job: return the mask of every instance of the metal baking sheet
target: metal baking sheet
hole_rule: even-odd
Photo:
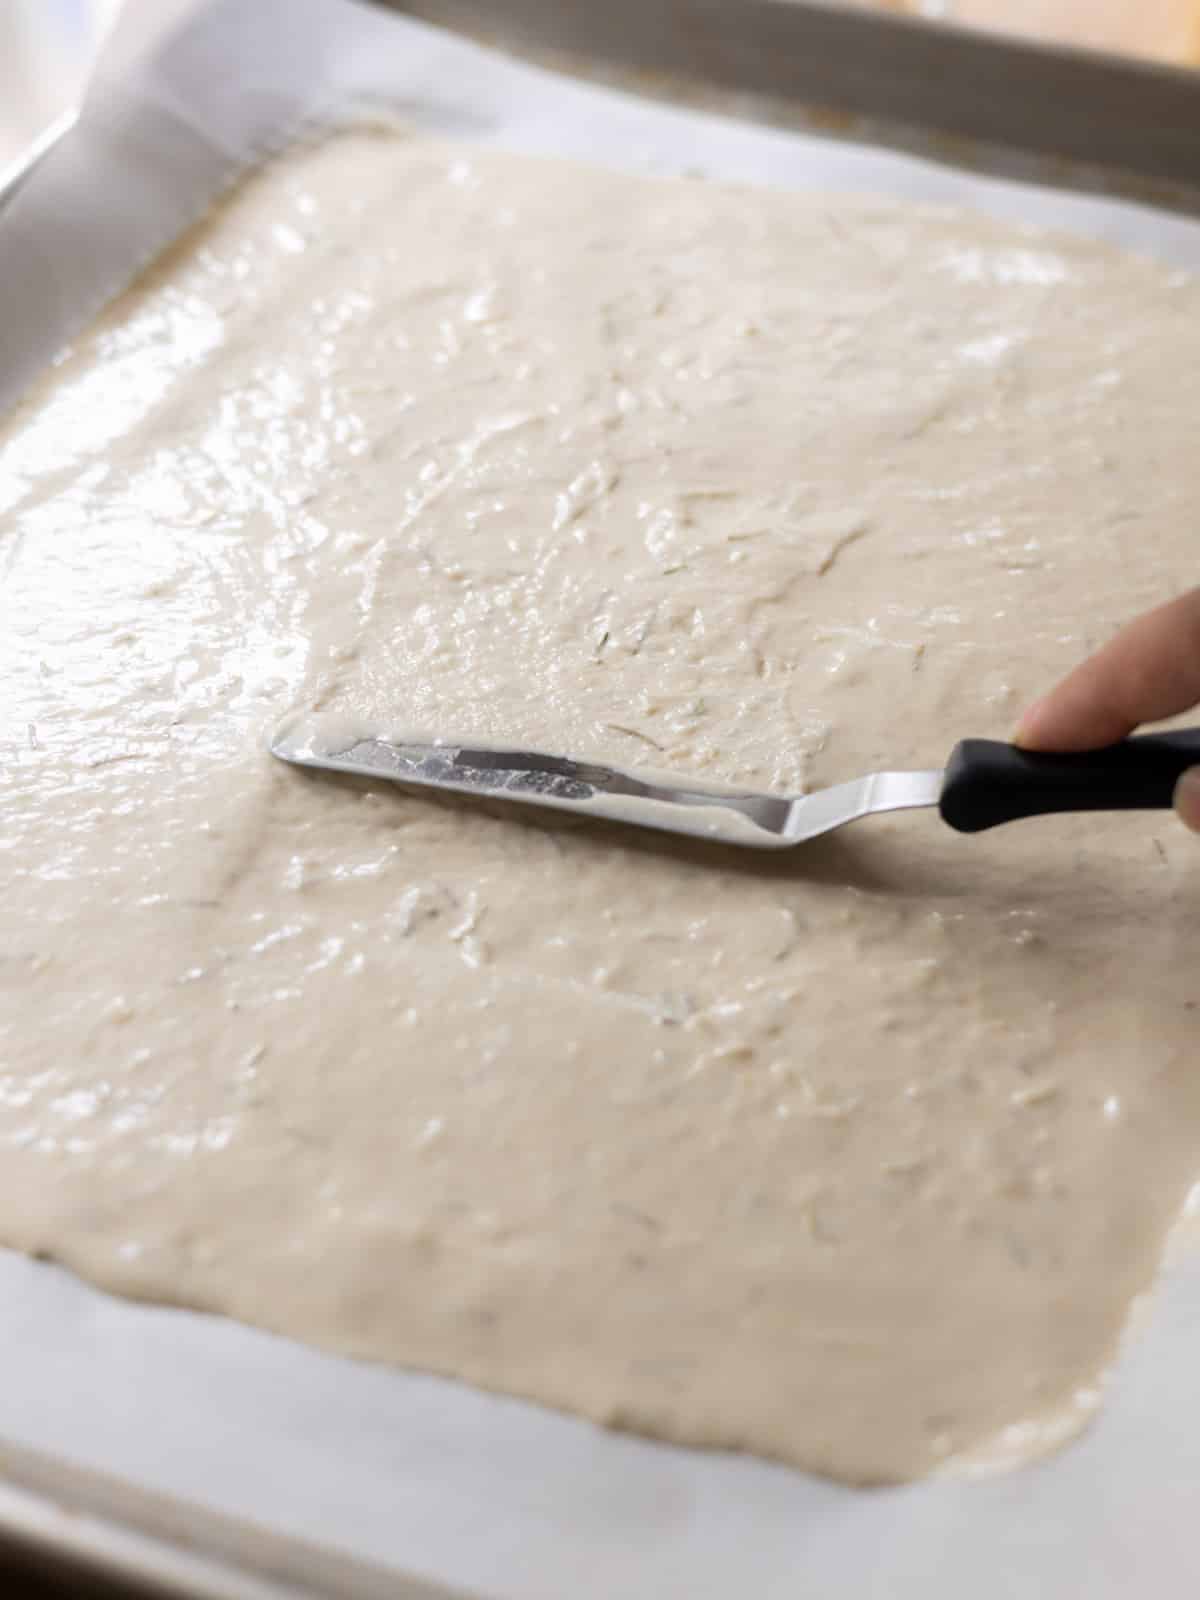
[[[404,10],[465,31],[502,32],[506,40],[539,53],[557,49],[637,70],[657,70],[716,87],[820,106],[1000,146],[1200,188],[1200,72],[1137,59],[1004,37],[943,22],[809,0],[473,0],[402,0]]]
[[[665,1447],[441,1380],[344,1361],[220,1319],[116,1301],[53,1267],[0,1251],[0,1473],[0,1523],[33,1543],[90,1558],[176,1593],[208,1596],[314,1594],[422,1596],[455,1591],[496,1600],[659,1600],[668,1595],[931,1600],[1087,1593],[1090,1600],[1123,1600],[1137,1588],[1169,1600],[1200,1593],[1200,1543],[1191,1532],[1200,1480],[1199,1258],[1185,1254],[1170,1271],[1118,1369],[1108,1407],[1089,1434],[1057,1458],[1009,1476],[859,1493],[754,1460]],[[887,192],[1072,228],[1200,269],[1200,224],[1140,206],[981,178],[965,170],[601,91],[494,55],[439,30],[332,0],[258,0],[266,49],[283,14],[293,35],[340,7],[348,89],[385,102],[421,128],[509,147],[581,155],[647,171],[686,170],[774,185]],[[44,200],[44,242],[51,248],[61,196],[36,173],[21,197],[28,218]],[[242,32],[242,71],[254,71],[253,50]]]

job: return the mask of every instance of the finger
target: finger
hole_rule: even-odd
[[[1125,737],[1140,724],[1172,716],[1200,703],[1200,590],[1193,591],[1142,616],[1122,630],[1110,643],[1068,675],[1049,695],[1028,709],[1017,730],[1013,741],[1031,750],[1081,750],[1097,748]]]
[[[1200,832],[1200,767],[1194,767],[1185,772],[1176,786],[1174,798],[1175,807],[1182,821],[1193,831]]]

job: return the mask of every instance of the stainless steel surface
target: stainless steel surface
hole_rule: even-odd
[[[24,152],[0,169],[0,212],[42,161],[77,124],[79,113],[73,106],[61,114],[30,144]]]
[[[728,91],[819,107],[930,132],[1200,189],[1200,72],[1095,52],[1023,42],[948,24],[807,0],[565,0],[384,0],[382,4],[543,57],[558,52],[644,74],[659,73]]]
[[[465,1600],[461,1593],[327,1550],[317,1543],[283,1537],[262,1526],[158,1495],[87,1468],[0,1440],[0,1595],[25,1595],[25,1574],[32,1570],[67,1594],[112,1596],[114,1600],[175,1596],[196,1600],[325,1600],[338,1594],[368,1600]],[[11,1588],[3,1583],[16,1568]]]
[[[117,0],[0,0],[0,170],[24,156],[26,150],[67,108],[77,102],[101,40],[117,9]]]
[[[341,747],[324,744],[302,722],[284,727],[271,742],[272,754],[292,764],[496,800],[529,804],[732,845],[761,849],[785,849],[872,814],[937,805],[943,778],[942,771],[879,773],[796,798],[691,783],[664,775],[651,776],[596,763],[579,762],[535,751],[352,737]]]

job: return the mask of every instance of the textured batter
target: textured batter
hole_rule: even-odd
[[[415,725],[788,791],[888,767],[938,767],[961,735],[1005,735],[1019,706],[1127,616],[1197,575],[1200,287],[1109,250],[952,214],[623,175],[364,132],[292,158],[256,179],[84,339],[2,437],[0,1235],[121,1293],[208,1307],[346,1352],[427,1368],[691,1444],[747,1448],[855,1481],[906,1478],[980,1451],[1020,1458],[1064,1437],[1090,1413],[1125,1320],[1200,1167],[1196,848],[1166,815],[1040,820],[967,841],[925,814],[876,820],[787,857],[766,858],[305,774],[272,761],[264,740],[290,710]]]

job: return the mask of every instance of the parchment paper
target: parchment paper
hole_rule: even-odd
[[[1058,1458],[1007,1476],[857,1493],[755,1461],[654,1445],[444,1381],[349,1363],[216,1319],[118,1302],[53,1269],[0,1251],[0,1438],[389,1566],[400,1572],[430,1577],[495,1600],[653,1600],[737,1596],[872,1600],[1002,1600],[1087,1595],[1090,1600],[1175,1599],[1200,1593],[1200,1257],[1187,1256],[1166,1274],[1146,1325],[1131,1337],[1100,1422]],[[227,0],[206,10],[191,51],[102,75],[92,136],[38,170],[0,227],[0,264],[16,240],[45,259],[80,236],[80,175],[106,185],[90,216],[153,203],[135,192],[139,130],[178,123],[184,149],[225,151],[232,170],[262,130],[229,85],[171,79],[182,59],[210,74],[236,60],[263,93],[291,94],[290,123],[353,101],[382,101],[418,127],[509,147],[567,153],[642,169],[700,172],[755,182],[901,194],[1085,232],[1200,269],[1200,225],[1132,205],[985,179],[916,160],[643,102],[518,65],[434,30],[338,0]],[[109,230],[104,285],[91,284],[89,305],[65,305],[21,343],[22,381],[121,278],[120,253]],[[5,278],[0,320],[11,329],[24,314],[15,280]],[[116,116],[122,143],[104,137]]]

